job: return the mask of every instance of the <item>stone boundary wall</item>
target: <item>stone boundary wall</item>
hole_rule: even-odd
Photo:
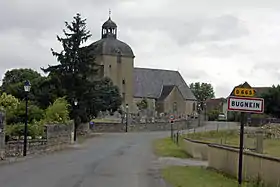
[[[228,146],[226,145],[212,144],[201,141],[194,140],[186,138],[182,142],[182,146],[185,151],[192,156],[196,158],[208,161],[208,167],[228,174],[237,178],[238,170],[238,161],[239,151],[238,147]],[[265,155],[252,152],[244,151],[243,164],[243,178],[246,180],[255,180],[259,177],[266,185],[276,186],[280,184],[280,179],[279,175],[280,171],[280,158]]]
[[[247,180],[253,180],[259,178],[267,185],[272,186],[278,186],[280,183],[280,179],[279,175],[280,171],[280,158],[265,155],[256,153],[244,151],[243,162],[243,178]],[[218,170],[222,171],[233,176],[237,177],[238,171],[238,162],[239,150],[237,149],[224,146],[220,145],[209,144],[208,149],[209,160],[208,158],[209,167]]]
[[[27,153],[28,155],[32,154],[36,154],[55,150],[60,149],[70,144],[71,144],[72,140],[73,124],[72,123],[70,124],[60,124],[46,125],[45,128],[45,135],[43,139],[38,139],[28,140],[27,149]],[[23,140],[19,140],[17,141],[8,141],[5,145],[5,153],[4,157],[17,157],[22,156],[23,152]]]
[[[205,125],[216,126],[218,128],[229,128],[233,126],[240,126],[240,122],[235,122],[219,121],[203,121],[202,123],[205,127]]]
[[[159,131],[167,131],[171,130],[171,124],[168,122],[157,122],[153,123],[146,123],[132,124],[128,124],[127,128],[129,133],[130,132],[140,132]],[[94,125],[90,126],[90,130],[93,132],[124,132],[126,127],[126,124],[120,123],[95,123]],[[175,121],[173,125],[173,129],[176,130],[183,130],[195,127],[197,125],[197,121],[195,120],[186,120],[182,121]]]
[[[71,142],[72,133],[74,130],[74,124],[72,123],[68,124],[60,124],[50,125],[46,125],[46,137],[48,145],[66,144],[72,143]]]
[[[182,142],[182,147],[184,151],[192,157],[196,159],[204,160],[208,160],[208,143],[200,141],[194,140],[188,138],[184,138],[184,140]]]
[[[22,156],[23,150],[23,140],[19,140],[21,141],[11,141],[7,142],[7,143],[5,147],[5,157],[15,157]],[[28,140],[27,149],[27,154],[33,154],[45,151],[46,149],[47,151],[47,140],[45,139],[41,139],[43,140]]]

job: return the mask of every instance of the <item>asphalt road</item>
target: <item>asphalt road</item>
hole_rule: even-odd
[[[153,139],[168,136],[170,132],[154,132],[150,133],[130,133],[106,134],[89,140],[80,147],[74,149],[30,159],[17,163],[6,165],[0,165],[0,186],[7,187],[100,187],[165,187],[164,181],[160,178],[155,165],[155,158],[152,153],[152,147],[151,143]]]
[[[170,132],[144,132],[142,133],[124,133],[106,134],[89,140],[79,147],[65,151],[30,159],[21,162],[0,166],[0,187],[166,187],[166,185],[159,175],[156,158],[152,153],[152,141],[155,139],[168,136]],[[197,130],[204,130],[217,129],[216,125],[212,125]]]

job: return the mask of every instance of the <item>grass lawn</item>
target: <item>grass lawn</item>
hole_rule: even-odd
[[[90,120],[96,123],[119,123],[119,121],[117,120],[111,119],[101,118],[97,118],[92,120]]]
[[[201,167],[196,167],[172,166],[166,168],[162,170],[162,174],[165,180],[174,187],[236,187],[239,185],[238,184],[237,180],[230,178],[227,177],[214,171]],[[243,187],[254,187],[254,185],[248,184],[244,184]]]
[[[190,158],[190,156],[183,151],[180,147],[181,146],[177,146],[169,137],[167,138],[166,138],[155,140],[153,145],[155,154],[158,156],[167,157],[185,158]]]
[[[225,130],[223,131],[218,131],[220,132],[214,131],[202,132],[191,134],[187,134],[186,137],[193,139],[200,140],[211,143],[225,144],[235,146],[239,146],[239,135],[237,131],[231,130]],[[280,148],[279,150],[280,144],[280,140],[274,139],[264,139],[264,154],[272,155],[273,156],[280,157]],[[250,138],[245,136],[244,141],[244,143],[245,147],[250,148],[255,148],[255,143],[256,139],[254,138]]]

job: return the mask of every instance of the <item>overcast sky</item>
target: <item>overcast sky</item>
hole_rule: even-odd
[[[118,38],[131,46],[135,54],[135,66],[176,70],[180,72],[188,84],[198,81],[212,83],[217,97],[227,96],[234,86],[247,80],[252,86],[269,86],[280,83],[280,1],[274,0],[237,0],[233,1],[217,0],[151,0],[82,0],[78,1],[72,0],[0,0],[0,76],[4,74],[10,68],[33,68],[37,71],[41,67],[56,63],[55,58],[51,55],[50,48],[60,49],[60,45],[56,40],[56,35],[61,33],[64,26],[64,21],[71,21],[73,16],[78,12],[87,19],[88,27],[93,35],[91,42],[100,39],[100,29],[103,22],[107,20],[109,8],[112,10],[112,19],[118,24]]]

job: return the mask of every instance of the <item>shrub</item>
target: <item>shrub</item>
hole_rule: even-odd
[[[26,106],[25,101],[22,101],[15,109],[11,110],[8,111],[6,115],[7,115],[6,121],[7,123],[7,125],[13,124],[24,123],[26,119]],[[44,110],[41,109],[37,106],[31,103],[29,103],[28,106],[28,122],[29,124],[34,122],[35,121],[39,121],[43,119],[44,117]]]
[[[24,136],[24,124],[22,123],[19,123],[15,124],[6,126],[6,135],[9,136],[15,136],[17,137]],[[42,136],[43,134],[43,126],[35,124],[28,124],[28,131],[27,135],[33,137],[31,138],[35,138],[37,136]]]
[[[16,108],[17,108],[17,107],[20,103],[18,99],[11,95],[7,94],[5,92],[1,94],[0,99],[0,108],[4,109],[5,110],[12,110]]]
[[[60,123],[67,124],[70,118],[69,116],[69,112],[68,109],[70,105],[68,103],[64,97],[63,98],[59,98],[55,100],[55,102],[46,109],[45,118],[45,122],[47,123],[51,123],[62,124]]]
[[[209,121],[213,121],[217,120],[220,112],[217,110],[213,110],[209,112],[208,113],[208,117]]]

